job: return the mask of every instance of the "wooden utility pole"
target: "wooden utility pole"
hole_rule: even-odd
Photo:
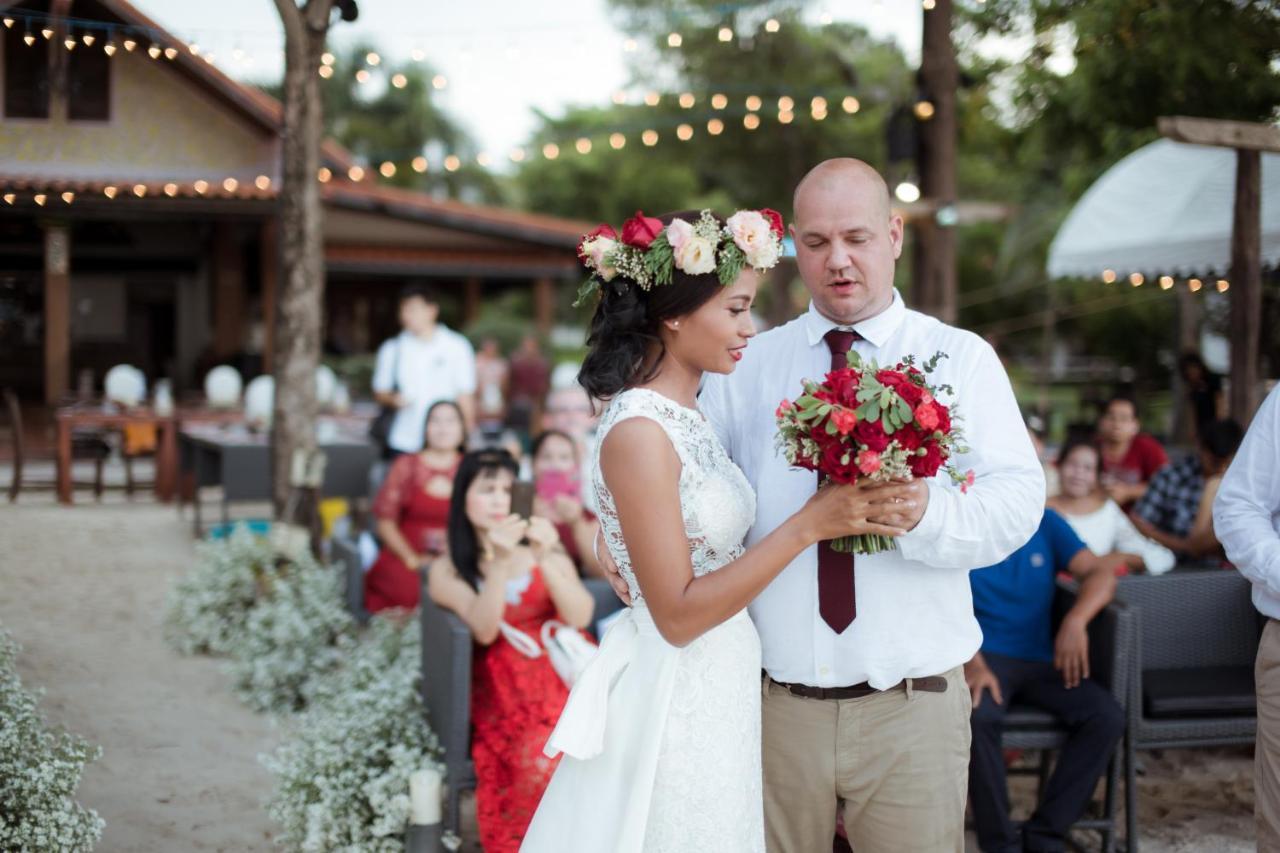
[[[325,272],[323,254],[323,215],[318,178],[323,127],[319,69],[336,0],[274,0],[283,24],[285,38],[284,121],[282,152],[281,223],[282,275],[278,292],[272,348],[275,388],[272,433],[272,489],[275,516],[281,517],[290,496],[292,460],[299,450],[310,456],[317,452],[315,428],[318,410],[314,381],[321,348]],[[342,3],[344,18],[355,18],[354,2]]]
[[[1160,117],[1157,127],[1163,136],[1185,143],[1231,148],[1236,151],[1236,179],[1231,248],[1230,291],[1231,386],[1230,395],[1230,415],[1243,426],[1247,426],[1258,406],[1259,357],[1262,305],[1261,246],[1261,151],[1280,152],[1280,128],[1265,124],[1183,117]]]
[[[914,223],[913,278],[913,299],[916,308],[952,324],[957,318],[957,237],[955,232],[957,119],[956,94],[959,81],[959,72],[951,33],[953,12],[953,0],[935,0],[933,7],[924,10],[922,55],[919,74],[921,93],[914,110],[919,123],[919,141],[917,164],[922,198],[933,205],[938,214]]]

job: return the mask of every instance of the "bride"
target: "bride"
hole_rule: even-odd
[[[764,851],[760,727],[761,666],[759,637],[744,608],[801,551],[819,541],[853,533],[902,534],[902,530],[868,522],[882,504],[902,497],[894,487],[866,493],[858,485],[822,488],[802,509],[748,551],[741,544],[755,514],[755,495],[695,406],[703,372],[731,373],[754,333],[750,313],[761,273],[775,264],[781,252],[781,217],[767,210],[739,212],[725,221],[704,210],[652,218],[639,214],[624,225],[621,238],[606,224],[585,237],[579,252],[593,275],[586,288],[601,290],[579,381],[594,398],[611,401],[600,422],[593,476],[604,539],[634,602],[605,635],[596,657],[578,679],[545,751],[563,757],[524,838],[523,851]]]

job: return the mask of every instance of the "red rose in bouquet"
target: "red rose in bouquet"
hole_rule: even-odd
[[[864,364],[856,352],[849,352],[847,367],[827,373],[822,383],[805,381],[802,395],[782,402],[775,412],[779,429],[775,442],[790,464],[820,473],[824,480],[850,484],[864,478],[882,482],[932,477],[943,469],[964,493],[975,483],[973,471],[960,472],[950,461],[954,454],[968,452],[950,407],[936,400],[939,389],[951,393],[949,386],[932,387],[927,380],[944,354],[938,353],[918,369],[912,356],[890,368],[881,368],[873,362]],[[844,537],[832,544],[837,551],[872,554],[894,548],[892,538],[874,535]]]

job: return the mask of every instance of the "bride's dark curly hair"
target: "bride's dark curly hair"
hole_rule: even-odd
[[[577,379],[594,400],[608,400],[627,388],[651,380],[657,373],[666,352],[658,331],[663,320],[686,315],[696,310],[723,290],[717,272],[691,275],[674,268],[672,282],[645,290],[619,273],[611,282],[602,282],[600,300],[593,316],[587,341],[589,349]],[[655,217],[665,226],[677,218],[696,224],[701,211],[679,211]],[[654,345],[658,350],[658,356],[646,370],[645,361]],[[724,226],[724,220],[716,216],[715,220]]]

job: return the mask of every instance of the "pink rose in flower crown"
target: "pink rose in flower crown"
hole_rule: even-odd
[[[648,249],[656,237],[663,232],[664,227],[660,220],[652,217],[645,217],[641,211],[637,211],[635,216],[625,222],[622,227],[621,241],[626,245],[641,249]]]
[[[617,234],[609,224],[599,225],[585,236],[578,246],[578,255],[588,266],[606,282],[611,281],[617,274],[617,269],[607,263],[606,258],[618,247]]]
[[[672,220],[668,225],[666,229],[667,241],[672,248],[673,252],[678,252],[693,235],[694,232],[692,224],[685,220],[677,218]]]
[[[726,223],[735,243],[744,254],[749,265],[756,268],[766,268],[776,263],[779,251],[777,239],[768,220],[759,211],[740,211],[729,217]]]

